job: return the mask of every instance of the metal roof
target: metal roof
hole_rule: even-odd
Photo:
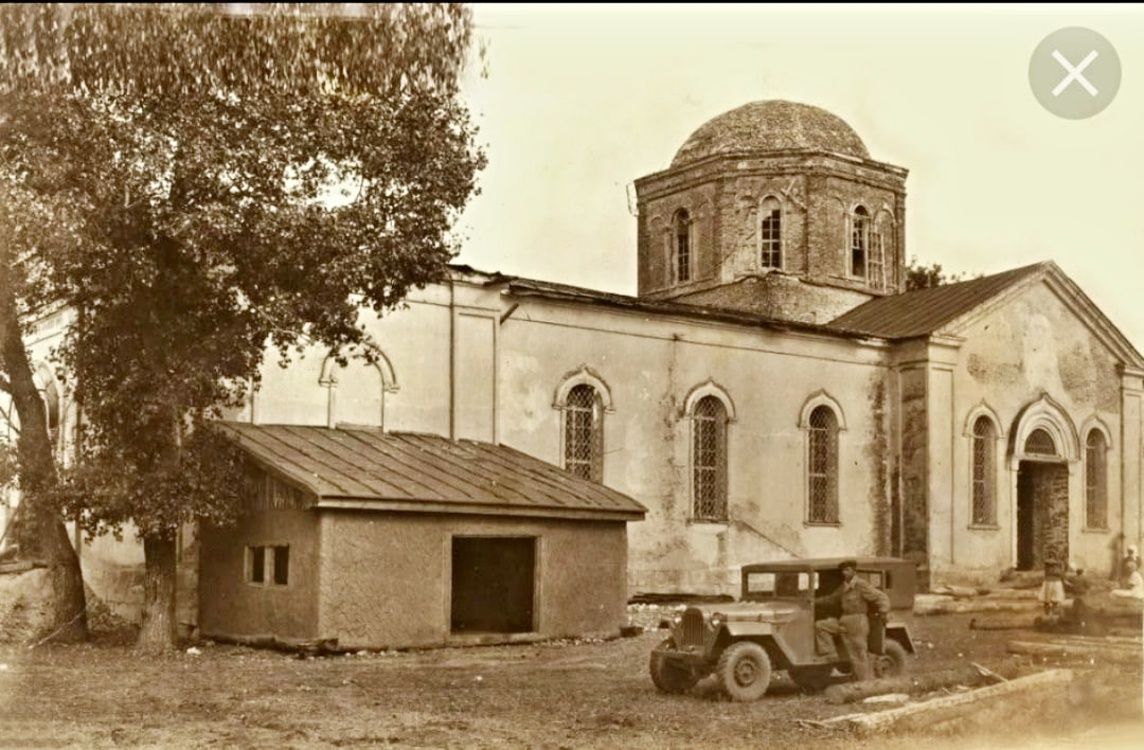
[[[267,470],[312,495],[318,508],[332,508],[447,513],[471,513],[618,520],[641,520],[647,509],[627,495],[582,478],[509,447],[468,440],[455,440],[429,434],[385,432],[371,427],[341,426],[335,429],[313,426],[218,422],[222,430]]]
[[[886,339],[903,339],[932,334],[1018,282],[1047,270],[1051,263],[1043,262],[976,279],[874,299],[834,319],[828,326],[841,332],[859,333]]]

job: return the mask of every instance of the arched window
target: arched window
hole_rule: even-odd
[[[598,482],[602,481],[603,469],[603,406],[600,396],[591,385],[581,384],[573,387],[568,393],[564,410],[564,454],[565,468],[572,473],[583,478]]]
[[[675,215],[673,222],[674,244],[674,266],[676,283],[685,283],[691,279],[691,223],[689,215],[685,209],[680,209]]]
[[[778,200],[772,197],[768,197],[763,201],[760,211],[760,234],[761,240],[760,265],[764,268],[782,268],[781,215],[781,206]]]
[[[1058,456],[1056,444],[1051,434],[1046,430],[1042,428],[1037,428],[1030,433],[1026,440],[1024,449],[1026,454],[1033,455],[1054,456]]]
[[[863,278],[867,277],[867,265],[869,238],[870,220],[868,212],[863,206],[859,205],[854,210],[851,220],[850,255],[850,275]]]
[[[809,500],[808,519],[809,523],[839,523],[838,501],[838,423],[835,413],[827,406],[823,405],[815,408],[811,413],[808,425],[809,436],[808,477]]]
[[[995,495],[995,452],[996,441],[995,430],[992,420],[982,415],[974,422],[972,442],[972,524],[982,526],[991,526],[996,524]]]
[[[693,450],[692,454],[694,515],[696,519],[722,521],[727,519],[727,412],[722,402],[716,396],[705,396],[696,403],[692,417],[693,427]]]
[[[1107,509],[1107,493],[1106,442],[1103,434],[1096,428],[1089,432],[1086,442],[1085,458],[1086,522],[1086,527],[1092,529],[1104,529],[1108,528]]]

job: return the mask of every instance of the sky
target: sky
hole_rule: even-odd
[[[456,261],[487,270],[629,294],[636,292],[636,227],[633,180],[665,168],[690,133],[718,114],[757,99],[786,99],[824,107],[849,123],[866,144],[873,159],[908,168],[906,254],[956,273],[992,273],[1048,259],[1056,262],[1136,346],[1144,351],[1144,190],[1144,4],[1111,6],[720,6],[716,5],[562,6],[477,4],[473,7],[478,36],[487,47],[485,66],[471,65],[462,87],[490,162],[480,178],[480,191],[456,225],[463,247]],[[1084,26],[1105,35],[1119,55],[1122,73],[1118,95],[1104,111],[1086,120],[1065,120],[1041,108],[1029,85],[1029,60],[1046,35],[1068,26]]]

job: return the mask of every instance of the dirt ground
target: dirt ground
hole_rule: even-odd
[[[1141,671],[1087,664],[1064,665],[1096,672],[1101,682],[1122,685],[1125,701],[1092,706],[1079,699],[1057,712],[1028,711],[982,727],[970,721],[936,735],[888,736],[866,739],[798,725],[797,719],[820,719],[857,710],[852,706],[830,706],[820,696],[804,695],[782,675],[761,702],[741,704],[723,700],[710,684],[701,683],[690,696],[667,696],[656,693],[645,670],[649,651],[664,635],[653,630],[637,637],[601,642],[570,642],[301,659],[286,654],[220,645],[200,645],[201,655],[178,652],[166,657],[141,657],[113,638],[81,646],[0,646],[0,747],[308,748],[323,747],[502,747],[559,748],[792,747],[807,743],[817,750],[862,747],[939,750],[970,747],[1118,748],[1143,746],[1144,724],[1139,723]],[[917,671],[945,668],[970,660],[987,664],[1000,662],[1013,631],[978,632],[968,628],[969,616],[915,617],[910,627],[920,648],[910,667]]]

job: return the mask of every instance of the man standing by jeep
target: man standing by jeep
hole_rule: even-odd
[[[816,606],[835,604],[840,605],[840,616],[821,619],[815,623],[816,647],[820,654],[829,654],[835,652],[834,637],[840,635],[851,663],[855,678],[860,681],[869,678],[867,646],[869,630],[868,614],[872,608],[876,610],[872,615],[884,620],[890,609],[890,601],[887,595],[856,575],[857,563],[850,559],[839,564],[844,583],[834,592],[815,599]]]

